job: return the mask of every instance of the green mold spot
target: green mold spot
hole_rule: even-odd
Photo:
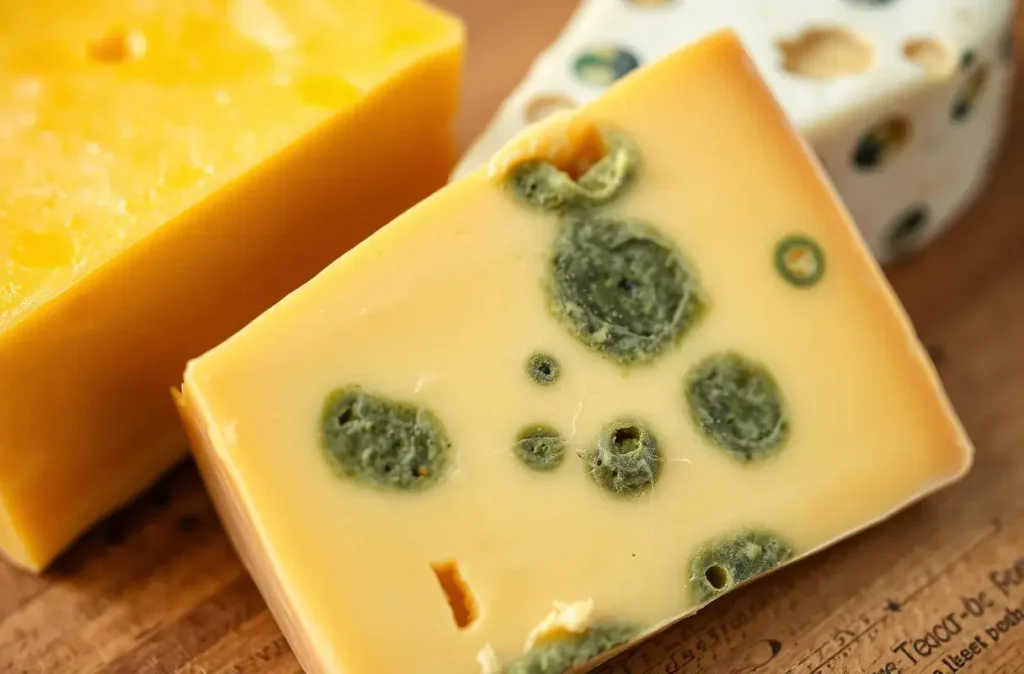
[[[518,435],[514,450],[516,457],[530,469],[538,471],[549,471],[555,469],[563,463],[567,446],[566,441],[558,431],[551,427],[543,424],[537,424],[522,429]]]
[[[409,403],[392,400],[366,391],[358,386],[348,386],[334,391],[327,396],[321,413],[320,428],[321,443],[328,463],[335,473],[368,485],[391,489],[409,491],[421,490],[433,486],[442,478],[451,462],[451,444],[439,419],[431,412]]]
[[[912,134],[912,124],[907,116],[899,115],[891,115],[876,123],[863,134],[852,156],[852,161],[857,168],[863,170],[873,170],[881,167],[907,146]]]
[[[691,561],[689,572],[689,583],[695,604],[703,604],[720,595],[729,591],[742,582],[755,578],[792,559],[795,554],[794,546],[778,536],[764,531],[744,531],[737,534],[713,540],[700,548]]]
[[[815,285],[823,277],[826,267],[826,261],[824,253],[819,245],[811,238],[801,235],[792,235],[781,240],[775,250],[774,261],[777,272],[789,283],[795,286],[805,288]]]
[[[622,137],[614,134],[608,134],[604,140],[607,147],[605,154],[575,181],[568,173],[548,162],[540,159],[528,160],[517,165],[509,172],[508,183],[509,187],[519,200],[538,209],[546,211],[558,211],[575,208],[595,207],[609,203],[623,192],[637,171],[639,164],[639,154],[634,145]]]
[[[619,363],[629,365],[653,361],[685,334],[702,317],[707,305],[694,272],[674,246],[651,227],[643,223],[584,212],[564,215],[551,260],[547,288],[552,312],[568,331],[586,346]]]
[[[545,641],[535,647],[521,659],[510,664],[504,674],[563,674],[580,667],[610,650],[628,643],[641,635],[641,629],[635,625],[627,622],[609,621],[604,623],[595,625],[581,633],[567,633]]]
[[[867,7],[883,7],[893,5],[901,0],[847,0],[850,4]]]
[[[955,96],[951,110],[951,117],[954,123],[961,123],[967,120],[975,108],[978,101],[987,88],[989,77],[989,68],[987,64],[983,64],[975,69],[966,79]]]
[[[574,60],[573,69],[580,82],[596,86],[607,86],[624,76],[639,66],[639,59],[631,52],[623,48],[611,46],[595,46],[584,51]]]
[[[646,425],[634,419],[621,419],[607,425],[601,432],[594,447],[587,458],[588,471],[595,483],[614,494],[624,496],[639,496],[653,487],[660,473],[660,455],[656,437]]]
[[[561,369],[560,363],[555,357],[545,353],[536,353],[528,359],[526,366],[526,372],[531,379],[538,384],[543,385],[549,385],[554,383],[560,375]]]
[[[685,394],[692,419],[699,430],[715,445],[742,462],[749,463],[765,459],[781,450],[789,434],[789,423],[780,391],[772,375],[761,365],[734,353],[725,353],[709,356],[692,368],[686,379]]]
[[[895,259],[904,256],[921,245],[930,219],[928,207],[921,205],[916,205],[903,212],[895,219],[888,232],[886,242],[890,256]]]

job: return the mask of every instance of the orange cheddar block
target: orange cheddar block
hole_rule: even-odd
[[[158,2],[40,0],[0,3],[0,374],[0,550],[20,566],[39,571],[97,519],[130,500],[186,453],[186,446],[169,391],[188,359],[214,346],[376,229],[444,183],[456,156],[449,126],[456,110],[463,41],[462,24],[439,10],[412,0],[188,0]]]

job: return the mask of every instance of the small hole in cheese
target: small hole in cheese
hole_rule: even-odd
[[[524,117],[527,123],[531,124],[542,120],[559,111],[570,110],[578,106],[576,102],[566,94],[558,93],[545,93],[534,96],[526,106],[524,112]]]
[[[560,365],[558,360],[553,356],[547,353],[537,352],[530,357],[526,364],[526,372],[531,379],[538,384],[545,385],[549,385],[553,383],[558,379],[560,372]]]
[[[631,441],[637,441],[640,439],[641,435],[640,429],[635,426],[629,425],[615,430],[613,437],[613,443],[617,446],[621,446]]]
[[[804,78],[823,80],[866,72],[874,66],[874,49],[868,41],[850,30],[838,27],[815,27],[807,30],[791,40],[780,40],[776,43],[783,57],[782,68],[787,72]]]
[[[609,149],[602,135],[595,126],[589,124],[579,128],[578,135],[567,143],[563,153],[550,157],[551,162],[574,180],[578,180],[591,168],[607,155]]]
[[[86,54],[92,60],[103,63],[115,64],[140,59],[147,51],[147,42],[145,36],[136,31],[128,31],[121,29],[116,29],[99,38],[88,43],[86,47]]]
[[[476,602],[470,589],[459,569],[457,561],[447,560],[448,561],[430,564],[451,608],[454,621],[460,629],[464,629],[471,625],[477,618],[477,611]]]
[[[903,52],[906,58],[922,69],[928,75],[934,77],[940,77],[949,73],[953,65],[953,60],[949,52],[941,42],[934,38],[926,37],[908,40],[903,46]]]
[[[723,590],[729,583],[729,573],[722,565],[711,565],[705,572],[705,577],[708,583],[716,590]]]
[[[628,49],[618,46],[603,44],[605,45],[593,45],[581,52],[574,61],[573,68],[578,79],[584,84],[605,87],[620,79],[640,66],[640,59]]]
[[[877,170],[899,154],[908,144],[913,132],[913,124],[909,118],[901,114],[890,114],[874,124],[863,134],[852,154],[851,160],[859,170]]]

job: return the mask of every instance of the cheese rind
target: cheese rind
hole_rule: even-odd
[[[635,2],[628,0],[584,0],[556,40],[537,57],[522,81],[503,103],[488,126],[463,157],[452,178],[468,176],[520,130],[554,112],[570,109],[594,99],[618,78],[724,26],[736,30],[788,116],[814,148],[874,254],[883,262],[893,261],[928,243],[953,223],[984,187],[1005,131],[1015,69],[1012,27],[1017,4],[1012,0],[896,0],[889,2],[778,0],[766,6],[761,0],[702,0]]]
[[[5,258],[0,275],[0,500],[0,551],[25,568],[39,570],[92,523],[137,494],[188,451],[168,392],[187,360],[218,343],[388,220],[442,184],[455,154],[449,128],[456,108],[462,41],[461,24],[445,14],[409,0],[366,3],[259,0],[126,4],[112,0],[83,3],[55,1],[0,5],[0,246]]]
[[[531,635],[548,632],[552,603],[593,601],[586,626],[629,625],[644,635],[696,610],[693,563],[714,543],[743,532],[770,532],[778,544],[759,537],[711,549],[747,555],[747,566],[734,564],[730,589],[773,566],[763,560],[792,561],[863,528],[965,473],[973,452],[918,341],[841,205],[732,35],[719,34],[632,75],[573,116],[527,130],[486,167],[433,195],[364,242],[230,339],[188,365],[180,401],[198,462],[226,526],[306,671],[313,673],[400,671],[477,672],[481,653],[488,667],[535,663],[544,654],[523,649]],[[556,167],[568,168],[574,154],[566,128],[621,132],[635,144],[643,167],[624,194],[597,207],[597,217],[642,220],[685,253],[698,269],[709,307],[698,326],[646,363],[621,363],[584,343],[549,309],[546,283],[554,262],[560,214],[524,205],[505,181],[522,161],[559,155]],[[353,383],[428,408],[441,420],[452,442],[455,469],[430,490],[396,494],[337,477],[325,464],[318,445],[317,421],[325,395]],[[786,404],[788,436],[771,460],[743,462],[716,446],[692,420],[685,398],[686,373],[711,354],[738,352],[769,369]],[[646,479],[640,497],[611,493],[594,481],[588,456],[603,437],[643,456],[642,432],[603,435],[616,420],[641,421],[657,442],[657,479]],[[533,422],[552,425],[569,443],[564,462],[552,471],[526,471],[513,454],[516,433]],[[776,268],[777,244],[796,233],[814,241],[829,260],[816,284],[794,287]],[[478,612],[469,626],[458,625],[431,565],[455,563]],[[538,350],[554,355],[562,366],[556,384],[541,387],[523,373],[523,363]]]

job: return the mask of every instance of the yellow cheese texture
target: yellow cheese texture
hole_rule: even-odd
[[[125,502],[188,451],[168,389],[177,383],[187,360],[216,345],[385,223],[444,183],[455,153],[449,127],[456,108],[463,38],[461,23],[436,9],[408,0],[186,0],[153,2],[43,0],[0,3],[0,348],[0,549],[22,566],[38,570],[95,520]]]
[[[529,128],[483,168],[427,199],[351,251],[229,340],[189,364],[179,404],[193,436],[197,460],[228,530],[306,671],[315,674],[402,672],[553,674],[614,652],[739,585],[855,532],[964,474],[973,452],[912,329],[812,156],[794,134],[734,35],[724,31],[625,78],[596,102]]]

